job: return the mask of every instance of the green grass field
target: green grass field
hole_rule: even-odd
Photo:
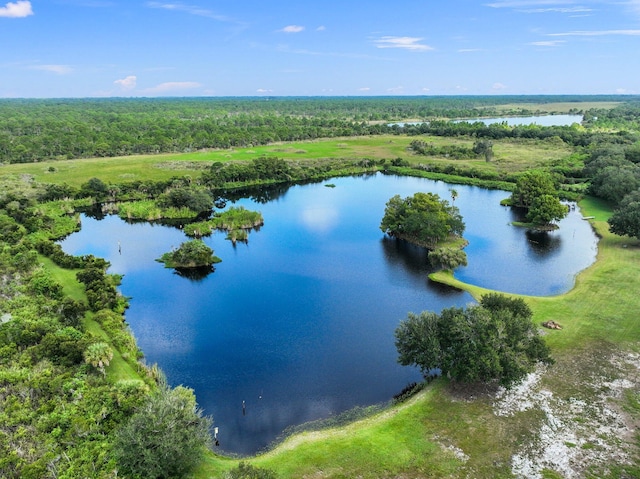
[[[262,156],[275,156],[292,161],[320,161],[324,159],[337,158],[355,159],[368,158],[377,160],[401,157],[414,164],[427,163],[449,163],[459,167],[473,168],[480,170],[512,173],[536,167],[570,156],[571,148],[553,141],[532,141],[521,139],[494,141],[494,160],[488,164],[484,159],[456,160],[439,157],[428,157],[415,155],[407,149],[412,140],[418,139],[433,143],[437,146],[448,145],[473,146],[473,139],[433,137],[414,137],[386,135],[382,136],[329,139],[255,147],[181,154],[171,154],[56,161],[25,164],[15,164],[0,166],[0,172],[5,175],[30,174],[39,182],[59,184],[65,183],[78,188],[90,178],[96,177],[108,183],[123,183],[139,180],[167,181],[170,177],[188,175],[196,177],[214,161],[249,160]]]

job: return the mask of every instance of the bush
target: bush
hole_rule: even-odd
[[[175,478],[183,477],[199,464],[210,441],[209,429],[212,423],[211,419],[203,416],[201,410],[197,408],[193,390],[180,386],[173,389],[164,386],[145,403],[117,433],[114,449],[120,472],[128,477],[144,479]]]

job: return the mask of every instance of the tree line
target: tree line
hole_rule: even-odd
[[[517,127],[512,129],[433,120],[439,118],[464,118],[502,114],[495,106],[506,103],[517,105],[508,114],[535,114],[527,107],[517,107],[519,103],[542,103],[551,99],[543,96],[523,97],[385,97],[363,98],[334,97],[326,98],[204,98],[172,99],[118,99],[0,100],[0,163],[17,163],[64,159],[119,156],[136,154],[177,153],[213,148],[247,147],[281,141],[294,141],[347,136],[387,134],[431,134],[443,136],[473,135],[479,138],[530,137],[539,138],[556,135],[573,144],[579,142],[580,134],[568,127],[541,131],[539,127]],[[407,118],[416,118],[430,123],[400,126],[386,123]],[[581,97],[554,97],[554,101],[578,101]],[[589,98],[594,101],[613,98],[603,96]]]

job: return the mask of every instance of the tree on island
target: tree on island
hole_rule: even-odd
[[[515,188],[510,199],[510,203],[515,206],[527,209],[527,221],[535,225],[549,227],[555,221],[559,221],[567,215],[568,211],[567,205],[561,204],[552,176],[548,173],[537,170],[533,170],[525,173],[518,178]]]
[[[479,305],[470,306],[465,309],[454,307],[445,309],[439,314],[428,311],[419,314],[409,313],[408,318],[400,323],[395,332],[395,342],[399,355],[398,362],[403,365],[418,366],[425,375],[436,369],[453,380],[465,383],[483,382],[488,383],[495,382],[508,387],[525,377],[539,362],[549,364],[553,362],[549,354],[549,349],[540,336],[531,320],[532,312],[522,298],[511,298],[498,294],[489,294],[482,298]]]
[[[214,256],[214,251],[210,248],[201,240],[191,240],[181,244],[179,248],[171,252],[165,253],[158,261],[164,263],[167,268],[185,269],[190,268],[198,268],[210,266],[221,261],[218,257]]]
[[[640,189],[630,193],[624,197],[619,206],[614,212],[608,221],[611,232],[617,235],[626,235],[640,239]]]
[[[450,204],[445,200],[441,200],[437,194],[419,192],[410,197],[402,198],[397,194],[387,202],[380,228],[385,234],[428,248],[434,248],[440,243],[453,236],[460,237],[464,231],[465,226],[458,209]]]
[[[198,187],[176,187],[161,195],[157,201],[158,205],[164,208],[171,208],[169,207],[181,208],[185,207],[197,213],[206,212],[211,211],[214,205],[213,197],[209,191],[204,188]]]
[[[532,204],[527,213],[527,220],[532,223],[538,225],[549,225],[556,221],[560,221],[567,215],[568,211],[567,206],[561,203],[558,198],[551,195],[543,195],[534,199]]]

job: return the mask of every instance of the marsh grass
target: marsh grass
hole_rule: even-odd
[[[185,234],[190,237],[201,237],[210,235],[214,229],[216,229],[228,232],[227,238],[235,243],[237,241],[246,242],[248,238],[248,230],[262,226],[265,223],[261,213],[248,210],[241,206],[239,207],[232,207],[225,211],[220,213],[215,213],[213,218],[205,221],[191,223],[185,226]]]
[[[125,220],[133,220],[156,221],[164,219],[190,219],[194,218],[198,215],[187,207],[178,208],[172,207],[166,208],[162,208],[153,200],[141,200],[118,204],[118,215]]]
[[[603,101],[582,101],[580,102],[561,102],[539,103],[520,103],[497,105],[494,108],[498,111],[506,113],[527,110],[535,113],[550,114],[565,114],[577,110],[586,111],[590,109],[612,109],[619,105],[623,102]]]

